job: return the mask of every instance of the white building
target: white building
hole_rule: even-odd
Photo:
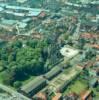
[[[75,49],[65,46],[60,49],[60,53],[65,57],[67,58],[71,58],[75,56],[79,53],[79,50]]]

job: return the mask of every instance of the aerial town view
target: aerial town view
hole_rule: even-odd
[[[0,100],[99,100],[99,0],[0,0]]]

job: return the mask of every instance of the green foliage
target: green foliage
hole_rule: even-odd
[[[48,71],[53,63],[54,61],[55,63],[58,57],[55,55],[58,55],[58,52],[59,46],[55,44],[56,45],[52,45],[46,40],[48,39],[42,40],[31,39],[29,40],[24,41],[16,40],[12,42],[14,43],[8,43],[5,47],[0,50],[0,63],[5,70],[6,68],[5,72],[6,71],[5,77],[6,77],[3,82],[8,85],[15,85],[15,87],[17,87],[15,82],[16,81],[23,81],[30,77],[31,76],[35,76],[40,75]],[[23,46],[23,42],[24,44],[26,46]]]
[[[14,86],[15,88],[19,88],[22,84],[20,81],[16,81],[15,83],[14,81]]]
[[[21,48],[22,46],[22,42],[18,40],[14,41],[11,45],[13,46],[11,47]]]
[[[99,84],[96,89],[97,92],[99,92]]]
[[[90,48],[89,48],[85,51],[86,59],[90,59],[96,56],[96,51],[94,49]]]
[[[8,71],[8,69],[4,75],[3,74],[4,80],[3,78],[3,83],[7,85],[12,85],[15,79],[14,75],[15,77],[15,75],[14,71]]]
[[[47,46],[46,42],[43,41],[39,42],[36,40],[30,40],[26,42],[27,46],[23,47],[21,41],[16,41],[7,45],[4,49],[3,47],[1,51],[0,49],[0,64],[4,67],[6,67],[6,72],[4,82],[5,83],[9,85],[13,84],[14,81],[20,80],[24,80],[25,78],[30,76],[31,75],[39,75],[43,73],[44,73],[45,69],[44,65],[46,61],[47,57],[45,57],[45,54],[47,54],[47,51],[45,47],[47,47]],[[16,87],[16,82],[15,85]]]
[[[79,44],[78,45],[79,49],[83,49],[84,46],[86,42],[85,39],[81,38],[79,40]]]
[[[34,48],[37,46],[38,42],[38,40],[30,40],[26,42],[26,45],[31,47]]]

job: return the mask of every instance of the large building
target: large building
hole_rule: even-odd
[[[31,97],[38,92],[43,88],[44,88],[45,85],[46,87],[47,82],[46,84],[46,79],[43,78],[43,77],[39,77],[35,79],[27,84],[23,86],[22,86],[20,91],[24,94],[30,97]]]

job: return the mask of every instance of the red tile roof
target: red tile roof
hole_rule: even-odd
[[[60,99],[62,95],[61,93],[57,93],[52,99],[53,100],[60,100]]]
[[[95,34],[87,33],[85,33],[80,36],[83,38],[88,38],[86,39],[95,38],[99,38],[99,35]]]
[[[91,44],[91,47],[98,49],[99,49],[99,44]]]
[[[43,100],[47,100],[46,95],[45,94],[40,92],[40,93],[37,94],[36,97]]]

